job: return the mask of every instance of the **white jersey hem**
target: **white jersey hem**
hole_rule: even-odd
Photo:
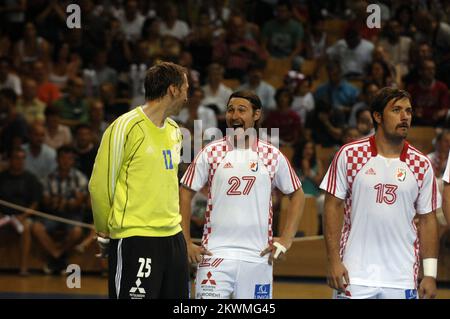
[[[416,288],[414,284],[410,283],[400,283],[377,281],[372,281],[359,278],[350,278],[350,285],[354,285],[371,287],[382,288],[404,289],[414,289]]]

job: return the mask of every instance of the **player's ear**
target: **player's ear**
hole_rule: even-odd
[[[176,95],[177,87],[173,84],[171,84],[167,89],[167,94],[172,95],[170,96],[174,96]]]
[[[261,117],[261,109],[256,109],[255,111],[254,109],[253,120],[255,121],[259,120]]]
[[[373,118],[379,126],[381,124],[382,120],[382,114],[378,112],[373,112]]]

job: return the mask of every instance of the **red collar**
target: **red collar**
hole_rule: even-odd
[[[375,135],[372,135],[369,139],[370,144],[370,148],[372,155],[372,156],[376,156],[378,154],[377,149],[375,137]],[[406,159],[407,151],[409,147],[409,144],[405,139],[404,144],[404,145],[400,155],[400,160],[404,162],[406,161]]]

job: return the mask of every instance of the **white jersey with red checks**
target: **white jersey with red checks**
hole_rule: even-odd
[[[202,241],[202,245],[210,251],[215,258],[221,258],[263,263],[267,261],[268,256],[260,257],[260,253],[272,240],[272,225],[273,217],[271,201],[272,188],[276,187],[285,194],[290,194],[301,187],[301,183],[285,156],[275,147],[268,143],[258,139],[250,149],[235,149],[226,137],[208,145],[198,154],[187,170],[181,181],[183,185],[195,191],[200,190],[207,182],[209,187],[208,202],[205,215],[206,219]]]
[[[428,158],[406,142],[399,158],[386,158],[378,154],[374,136],[369,137],[343,146],[336,155],[320,187],[327,192],[344,201],[344,222],[340,244],[340,256],[349,273],[350,284],[377,287],[411,289],[416,288],[419,265],[419,240],[417,230],[413,220],[416,214],[426,214],[436,210],[440,205],[440,196],[431,164]]]
[[[450,153],[449,151],[449,156],[447,162],[445,171],[442,177],[443,181],[447,182],[445,183],[450,183]]]

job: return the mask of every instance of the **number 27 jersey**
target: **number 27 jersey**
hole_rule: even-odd
[[[342,146],[336,155],[320,187],[332,195],[344,201],[344,223],[341,236],[340,247],[341,259],[349,272],[350,284],[390,288],[411,289],[416,287],[419,264],[419,241],[414,219],[416,214],[426,214],[436,210],[440,205],[440,197],[431,164],[428,158],[406,142],[399,158],[385,158],[378,154],[374,136]]]
[[[216,258],[236,259],[252,262],[267,262],[267,255],[260,258],[260,253],[272,240],[272,226],[273,218],[271,200],[272,187],[276,187],[285,194],[290,194],[301,187],[301,183],[288,161],[280,151],[272,145],[260,140],[250,149],[235,149],[225,138],[209,144],[199,153],[182,178],[181,183],[194,191],[199,191],[207,182],[209,187],[208,200],[205,216],[206,221],[202,241],[202,245],[214,254]]]

